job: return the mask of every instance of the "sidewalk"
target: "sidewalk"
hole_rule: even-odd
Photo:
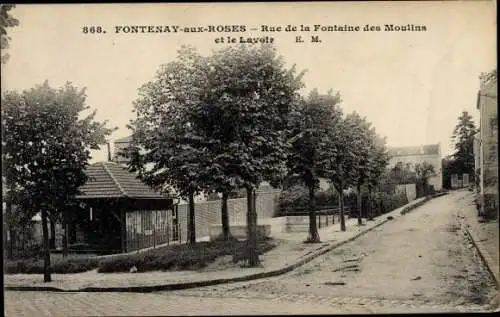
[[[473,192],[466,192],[460,205],[460,215],[464,221],[466,231],[479,252],[488,269],[493,276],[495,281],[498,288],[500,283],[499,250],[499,234],[498,221],[480,222],[477,214],[477,210],[473,200]]]
[[[42,274],[22,274],[4,275],[4,286],[6,290],[75,291],[86,291],[145,292],[182,289],[248,280],[270,277],[286,273],[321,255],[370,231],[388,221],[389,215],[396,219],[402,216],[401,211],[421,205],[424,198],[420,198],[389,213],[380,216],[372,221],[368,221],[362,226],[357,225],[357,218],[346,219],[346,232],[341,232],[339,223],[319,229],[320,236],[322,243],[314,244],[306,244],[302,242],[307,238],[307,232],[289,233],[274,233],[272,237],[281,241],[276,248],[260,256],[262,267],[248,268],[231,267],[222,271],[210,270],[210,266],[206,269],[198,271],[151,272],[137,273],[97,273],[97,270],[75,274],[52,274],[52,282],[44,283]]]

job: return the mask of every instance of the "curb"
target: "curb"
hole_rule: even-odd
[[[488,252],[482,248],[481,244],[477,242],[476,241],[473,237],[473,236],[469,231],[469,230],[465,228],[464,231],[469,239],[477,250],[481,260],[487,269],[491,277],[495,284],[497,291],[500,287],[500,282],[498,273],[495,274],[493,268],[494,265],[490,263],[489,256]]]
[[[412,205],[405,207],[404,206],[400,213],[402,215],[403,215],[410,212],[415,209],[423,205],[429,201],[435,198],[443,196],[448,194],[448,192],[443,192],[441,193],[440,193],[428,196],[422,198],[422,200]]]
[[[78,289],[66,290],[54,287],[36,286],[4,286],[4,290],[15,291],[37,291],[60,292],[121,292],[144,293],[163,291],[170,291],[187,289],[208,286],[253,280],[277,276],[287,273],[309,262],[315,258],[343,245],[350,242],[384,224],[394,218],[389,219],[389,215],[384,220],[368,229],[364,230],[345,240],[325,247],[321,247],[317,248],[315,253],[311,254],[295,263],[279,269],[269,271],[231,278],[216,279],[192,282],[159,285],[124,287],[89,287]],[[421,206],[433,198],[447,194],[447,192],[429,196],[421,201],[409,206],[403,208],[400,214],[403,215]]]

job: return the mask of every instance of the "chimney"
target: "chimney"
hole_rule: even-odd
[[[110,142],[107,142],[108,158],[108,162],[111,162],[112,160],[110,145]]]

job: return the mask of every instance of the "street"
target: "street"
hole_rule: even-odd
[[[475,250],[461,230],[460,205],[472,202],[462,199],[467,192],[459,191],[437,198],[407,214],[383,225],[357,239],[319,257],[292,272],[273,278],[179,291],[142,294],[130,293],[60,293],[38,292],[5,292],[6,316],[99,315],[180,315],[277,314],[421,313],[430,312],[478,312],[490,309],[488,305],[490,299],[496,292],[494,285]]]

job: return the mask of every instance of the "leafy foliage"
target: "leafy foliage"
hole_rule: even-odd
[[[248,203],[247,219],[248,233],[248,257],[250,266],[258,265],[258,257],[256,253],[256,215],[253,196],[255,188],[264,178],[276,184],[284,173],[284,163],[287,153],[287,147],[285,129],[290,109],[297,96],[297,91],[302,87],[301,74],[297,76],[294,66],[290,69],[285,68],[283,59],[277,55],[274,47],[266,45],[257,47],[241,45],[236,47],[229,47],[215,51],[207,60],[208,67],[204,100],[197,112],[197,129],[203,131],[210,153],[211,185],[219,191],[226,192],[235,188],[246,188]]]
[[[477,132],[476,127],[471,115],[469,115],[467,111],[463,111],[462,115],[458,119],[458,123],[455,128],[452,135],[452,140],[455,145],[455,151],[453,154],[453,171],[460,173],[467,173],[473,177],[474,173],[474,153],[473,151],[474,137]]]
[[[430,190],[428,182],[429,178],[436,175],[436,172],[434,166],[428,162],[424,161],[423,163],[416,164],[415,169],[417,180],[419,184],[423,189],[423,193],[426,195],[429,194]]]
[[[0,7],[0,48],[3,50],[9,48],[9,42],[11,39],[7,35],[7,31],[6,29],[10,27],[14,27],[19,25],[19,20],[17,19],[9,13],[16,5],[10,4],[1,4]],[[1,56],[1,62],[5,64],[8,60],[9,56],[7,53]]]
[[[338,192],[340,192],[348,188],[349,185],[353,184],[356,177],[356,170],[358,166],[359,157],[358,146],[361,140],[357,140],[356,135],[352,133],[356,128],[356,121],[349,116],[337,121],[331,131],[331,135],[329,136],[327,148],[328,149],[327,158],[324,163],[324,173],[331,181]]]
[[[132,171],[137,170],[141,178],[152,187],[164,192],[169,191],[172,187],[183,197],[189,197],[189,215],[188,230],[190,243],[196,243],[194,213],[194,195],[207,188],[211,161],[204,136],[199,132],[196,111],[200,106],[204,92],[205,76],[207,69],[205,61],[192,47],[184,46],[178,52],[178,59],[160,67],[154,80],[142,86],[139,91],[139,97],[134,104],[134,109],[137,115],[130,125],[133,131],[132,144],[131,148],[127,149],[130,159],[129,165]]]
[[[307,99],[300,99],[295,108],[290,114],[289,125],[289,141],[291,145],[287,161],[290,174],[300,177],[309,190],[309,221],[310,221],[308,242],[319,242],[320,240],[316,225],[315,208],[315,191],[318,187],[319,183],[319,177],[322,176],[322,169],[323,163],[328,157],[328,139],[332,134],[331,129],[335,127],[335,123],[341,119],[341,112],[336,106],[340,101],[340,94],[333,94],[332,90],[325,95],[321,95],[314,89],[310,94]]]
[[[211,173],[215,175],[214,186],[222,186],[230,188],[239,188],[254,187],[264,179],[272,179],[277,175],[283,174],[284,170],[283,162],[286,157],[287,145],[284,133],[289,112],[297,96],[297,92],[302,86],[301,78],[303,74],[295,75],[295,68],[285,69],[283,59],[277,56],[274,47],[264,45],[260,47],[229,47],[215,52],[208,58],[210,67],[207,78],[208,87],[203,105],[199,111],[198,128],[203,131],[210,143],[210,151],[213,155]]]
[[[99,144],[105,144],[105,137],[111,133],[113,129],[105,128],[106,122],[95,122],[95,111],[80,120],[81,112],[90,108],[85,105],[85,89],[80,90],[68,83],[59,89],[52,89],[46,81],[44,84],[20,93],[16,91],[6,92],[2,99],[2,148],[3,176],[6,184],[9,204],[18,206],[15,215],[9,215],[9,226],[22,225],[38,211],[50,212],[54,218],[60,217],[63,211],[75,203],[74,196],[79,193],[79,187],[86,182],[85,168],[88,164],[91,149],[99,149]]]
[[[286,210],[297,208],[304,208],[308,207],[309,203],[309,192],[308,188],[302,185],[296,185],[282,191],[279,197],[279,205],[280,211],[284,216]],[[326,206],[338,206],[338,195],[335,191],[329,190],[320,190],[315,192],[315,204],[316,208],[320,208]]]
[[[386,139],[377,134],[373,128],[370,133],[371,137],[368,159],[366,170],[366,174],[365,182],[367,186],[370,191],[374,189],[379,183],[382,175],[385,173],[390,158],[386,147]]]
[[[134,104],[134,110],[138,116],[129,124],[133,131],[132,146],[127,150],[131,169],[139,171],[143,180],[151,186],[163,191],[169,191],[169,186],[176,189],[182,197],[186,197],[190,194],[200,192],[204,186],[204,159],[208,159],[208,153],[203,147],[203,141],[193,121],[192,110],[200,100],[200,96],[195,88],[199,86],[202,70],[199,61],[201,57],[190,47],[183,47],[179,52],[178,60],[162,66],[156,75],[154,80],[142,86],[139,91],[139,97]]]
[[[346,117],[346,121],[350,121],[350,133],[353,141],[350,145],[358,155],[353,158],[355,165],[352,177],[352,185],[356,186],[357,196],[358,224],[362,224],[363,207],[362,202],[362,188],[367,186],[369,190],[373,189],[378,183],[380,175],[383,173],[388,162],[388,156],[385,150],[385,140],[379,137],[369,121],[362,117],[358,113],[354,112]]]
[[[415,168],[417,180],[418,179],[426,181],[431,177],[436,175],[436,172],[434,166],[428,162],[424,161],[423,163],[416,164]]]
[[[62,274],[78,273],[96,269],[100,273],[129,272],[131,267],[136,266],[139,272],[154,271],[160,270],[169,271],[198,269],[204,267],[220,257],[228,255],[238,256],[239,254],[244,253],[246,247],[244,242],[235,240],[229,241],[202,242],[194,246],[186,245],[178,245],[159,248],[137,254],[132,254],[108,258],[57,258],[51,266],[51,271],[55,273]],[[43,261],[39,258],[12,261],[6,261],[5,266],[5,274],[38,274],[43,273]],[[277,244],[271,240],[260,240],[257,244],[257,253],[262,254],[272,250]]]
[[[62,210],[71,203],[72,199],[78,192],[78,188],[86,182],[84,170],[88,164],[91,149],[99,149],[99,144],[105,144],[105,136],[110,134],[112,130],[105,127],[106,122],[102,123],[94,121],[95,111],[80,121],[79,117],[80,113],[88,108],[85,104],[85,89],[79,90],[68,83],[63,88],[53,89],[46,83],[21,93],[15,91],[6,93],[2,99],[3,156],[5,181],[8,185],[13,187],[15,204],[28,207],[46,207],[49,203],[51,211]],[[31,219],[38,208],[24,209],[27,213],[24,217]]]
[[[240,46],[222,49],[214,52],[209,57],[201,57],[192,47],[184,47],[179,51],[177,60],[161,67],[154,81],[143,86],[135,106],[137,117],[131,124],[134,146],[129,150],[131,169],[139,171],[142,178],[152,186],[166,191],[168,185],[174,188],[183,196],[202,191],[217,191],[227,195],[236,188],[245,188],[250,192],[264,179],[273,179],[283,173],[287,147],[284,131],[290,108],[296,97],[296,91],[302,87],[300,76],[296,76],[294,68],[285,69],[283,60],[277,56],[274,48],[270,46],[251,47]]]
[[[319,184],[318,177],[323,175],[323,168],[324,161],[328,159],[328,152],[329,140],[335,127],[335,123],[341,120],[341,112],[337,105],[341,101],[339,93],[335,94],[330,90],[326,95],[320,95],[317,90],[313,90],[307,99],[302,99],[291,113],[289,121],[289,129],[291,148],[287,162],[290,173],[299,176],[307,187],[312,187],[317,188]]]

